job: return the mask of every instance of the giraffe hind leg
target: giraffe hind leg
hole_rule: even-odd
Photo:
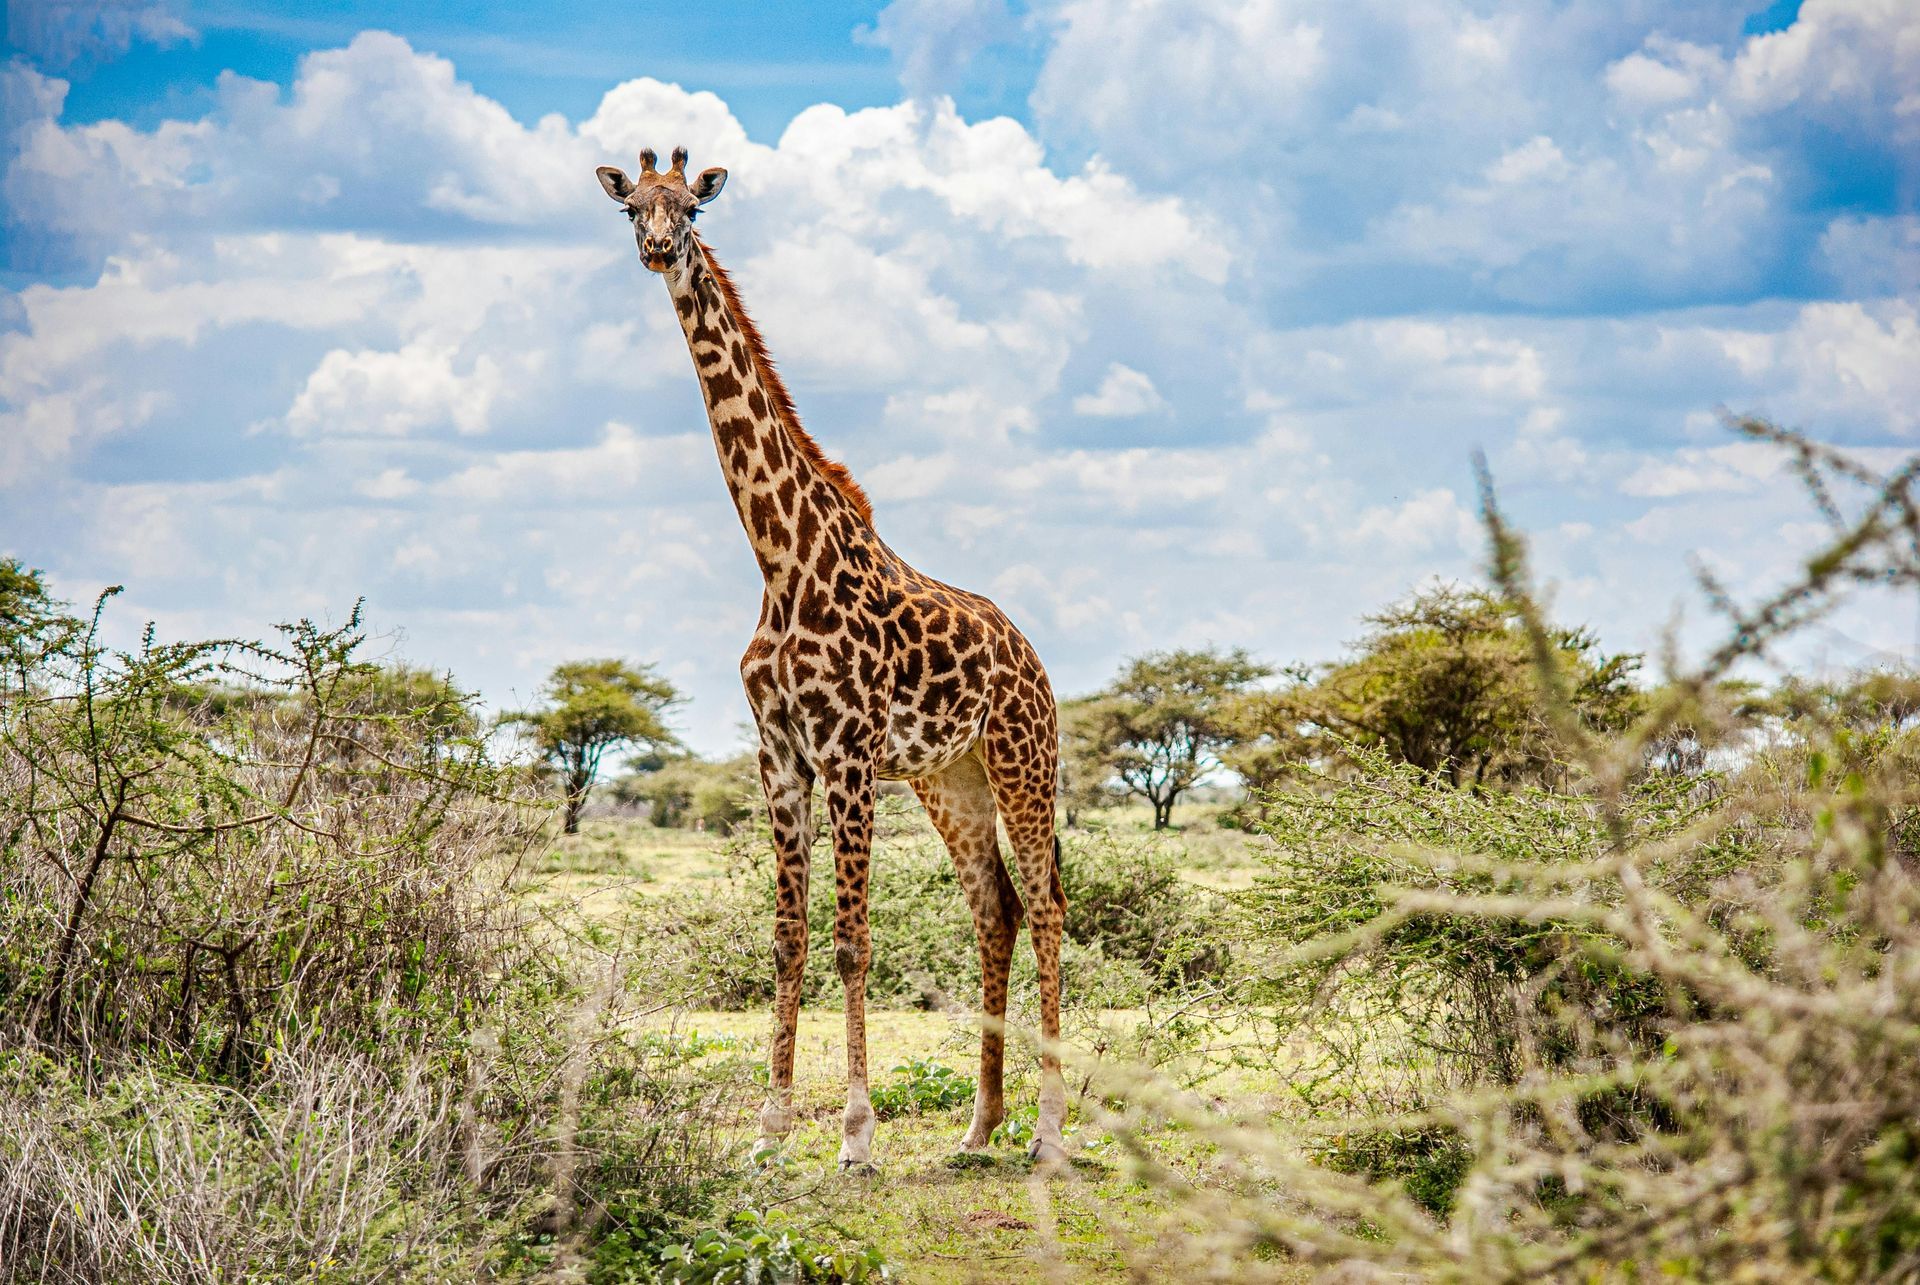
[[[1003,1117],[1004,1028],[1011,961],[1022,916],[1021,904],[998,845],[995,798],[978,755],[969,755],[936,775],[912,783],[950,854],[971,911],[977,938],[982,980],[980,1067],[972,1122],[960,1145],[963,1151],[983,1150]]]
[[[1014,725],[998,717],[990,719],[982,749],[987,775],[1013,847],[1026,902],[1026,911],[1036,960],[1041,1006],[1041,1086],[1032,1156],[1043,1165],[1054,1166],[1066,1159],[1063,1135],[1066,1099],[1060,1061],[1061,951],[1066,905],[1061,882],[1055,815],[1057,776],[1057,745],[1051,715],[1035,725]]]

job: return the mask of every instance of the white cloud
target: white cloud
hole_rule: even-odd
[[[1830,432],[1848,427],[1869,425],[1905,437],[1920,431],[1920,300],[1891,299],[1874,301],[1815,302],[1800,306],[1785,325],[1765,330],[1705,328],[1667,338],[1670,345],[1704,342],[1713,346],[1730,369],[1755,387],[1768,412],[1792,422]]]
[[[1635,52],[1609,65],[1605,74],[1605,82],[1615,99],[1634,109],[1661,108],[1694,97],[1701,89],[1700,75],[1677,59],[1658,58],[1643,52]]]
[[[1920,295],[1920,215],[1907,214],[1888,217],[1844,217],[1833,219],[1820,240],[1821,253],[1842,292],[1849,296]]]
[[[369,434],[403,435],[428,425],[449,421],[461,434],[486,431],[489,411],[503,384],[501,369],[492,357],[480,356],[465,373],[455,371],[455,348],[416,343],[394,352],[331,350],[312,372],[287,413],[286,422],[294,433]]]
[[[653,438],[642,437],[630,426],[609,422],[594,445],[571,449],[536,449],[501,452],[469,466],[432,485],[433,493],[464,503],[484,503],[488,505],[544,507],[555,504],[611,503],[668,495],[706,476],[713,447],[705,432]],[[716,498],[723,494],[717,482],[711,489]]]
[[[1736,56],[1676,12],[1672,37],[1652,40],[1611,7],[1565,23],[1529,3],[1483,20],[1451,0],[1310,9],[1277,0],[1236,9],[1080,0],[1038,6],[1036,32],[1053,33],[1037,126],[966,119],[940,92],[942,49],[922,50],[927,92],[887,108],[810,107],[771,146],[753,142],[722,99],[648,78],[613,87],[586,120],[519,123],[438,60],[377,34],[308,57],[287,90],[230,77],[200,120],[62,125],[59,82],[13,68],[8,214],[69,252],[65,286],[33,285],[10,298],[0,342],[0,536],[69,586],[132,581],[131,613],[226,632],[371,597],[375,617],[506,704],[559,658],[602,651],[662,660],[694,693],[688,729],[707,748],[730,744],[742,709],[731,658],[751,627],[760,587],[716,466],[678,322],[590,174],[680,142],[733,177],[701,228],[721,248],[817,435],[869,485],[888,541],[932,574],[1001,594],[1069,693],[1103,680],[1122,652],[1183,641],[1241,643],[1281,659],[1328,656],[1363,613],[1429,574],[1473,575],[1481,554],[1468,456],[1484,446],[1516,519],[1543,532],[1543,571],[1618,609],[1600,623],[1613,646],[1637,646],[1687,588],[1677,551],[1718,548],[1740,566],[1772,565],[1795,506],[1791,480],[1713,434],[1719,403],[1883,445],[1915,430],[1920,299],[1896,252],[1913,236],[1902,216],[1826,216],[1822,272],[1871,285],[1837,301],[1738,300],[1779,221],[1790,168],[1753,144],[1753,105],[1727,89]],[[1733,303],[1609,315],[1569,283],[1723,292]],[[1394,285],[1450,273],[1502,307],[1354,297],[1346,271]],[[122,184],[126,209],[102,210],[97,184]],[[1074,136],[1071,167],[1042,145]]]
[[[1726,2],[1664,9],[1654,32],[1641,8],[1519,0],[1490,12],[1465,0],[1360,0],[1341,6],[1214,0],[1039,0],[1036,20],[1053,35],[1032,100],[1045,133],[1097,150],[1121,171],[1175,189],[1200,188],[1238,211],[1225,238],[1235,258],[1256,260],[1248,276],[1279,305],[1299,307],[1303,280],[1401,303],[1440,273],[1452,289],[1530,305],[1657,303],[1762,296],[1810,242],[1809,224],[1782,216],[1782,201],[1824,199],[1817,176],[1837,165],[1830,139],[1799,128],[1783,111],[1815,117],[1863,146],[1868,174],[1902,170],[1920,122],[1920,12],[1904,0],[1809,0],[1785,31],[1729,42],[1748,10]]]
[[[1144,415],[1165,409],[1166,402],[1147,375],[1118,362],[1110,365],[1098,389],[1093,392],[1076,396],[1071,404],[1076,414],[1095,418],[1117,418]]]
[[[1242,4],[1192,4],[1182,0],[1070,0],[1041,9],[1041,20],[1053,29],[1053,42],[1033,94],[1040,115],[1096,137],[1129,158],[1148,148],[1160,153],[1148,160],[1153,169],[1185,170],[1244,153],[1309,105],[1328,62],[1322,24],[1297,14],[1285,0],[1257,0]]]
[[[1593,461],[1592,455],[1575,436],[1566,430],[1564,410],[1557,406],[1540,405],[1530,410],[1523,419],[1508,450],[1501,458],[1501,465],[1514,467],[1524,475],[1544,477],[1561,484],[1578,481],[1587,473]]]
[[[1737,100],[1759,110],[1775,111],[1791,106],[1802,111],[1835,113],[1857,127],[1863,114],[1883,115],[1906,140],[1920,137],[1920,10],[1905,0],[1806,0],[1793,23],[1785,29],[1753,37],[1741,50],[1731,67],[1731,91]]]
[[[1784,363],[1797,378],[1797,393],[1806,407],[1824,406],[1886,424],[1894,432],[1910,436],[1920,430],[1920,302],[1895,300],[1873,305],[1856,302],[1815,303],[1805,307],[1782,343]]]
[[[604,94],[593,116],[581,123],[576,133],[603,158],[595,163],[613,164],[635,172],[639,150],[649,148],[664,156],[675,146],[688,146],[691,164],[697,168],[724,163],[747,171],[766,160],[769,149],[752,143],[723,100],[710,91],[688,91],[677,85],[642,76],[619,84]],[[748,173],[747,186],[756,180]]]
[[[354,491],[373,500],[402,500],[417,494],[421,489],[420,483],[407,475],[404,469],[396,467],[384,469],[355,483]]]
[[[1384,545],[1399,553],[1420,552],[1444,546],[1456,551],[1470,550],[1480,533],[1474,516],[1462,506],[1450,488],[1434,488],[1419,493],[1396,505],[1370,506],[1362,511],[1344,537],[1349,545],[1369,549]]]
[[[903,427],[911,426],[924,434],[948,441],[972,441],[1003,442],[1015,434],[1030,434],[1038,429],[1038,420],[1030,403],[1002,400],[990,387],[969,386],[923,395],[897,395],[887,398],[884,414],[887,420]]]
[[[1537,135],[1526,143],[1505,153],[1486,169],[1486,178],[1494,184],[1516,184],[1540,181],[1557,181],[1566,178],[1572,168],[1558,146],[1547,135]]]
[[[982,48],[1014,36],[1019,26],[1002,0],[893,0],[879,13],[873,25],[856,30],[855,39],[889,49],[893,56],[896,71],[907,92],[920,98],[933,98],[959,81]]]
[[[1374,400],[1397,396],[1431,395],[1525,403],[1544,395],[1548,379],[1541,352],[1531,343],[1503,330],[1499,323],[1473,318],[1437,320],[1396,318],[1348,322],[1338,326],[1269,332],[1256,340],[1254,361],[1270,406]]]
[[[1657,498],[1669,498],[1713,492],[1751,492],[1780,473],[1785,463],[1778,450],[1761,443],[1743,442],[1708,448],[1682,448],[1668,457],[1647,461],[1621,483],[1621,490],[1627,495]]]
[[[172,4],[139,0],[17,0],[8,6],[7,35],[9,44],[46,66],[61,68],[77,63],[106,59],[127,51],[136,41],[164,48],[193,38],[196,33],[174,13]]]

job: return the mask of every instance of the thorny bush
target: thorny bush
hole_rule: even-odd
[[[100,642],[105,596],[88,619],[68,616],[17,563],[0,568],[0,1099],[0,1281],[460,1278],[552,1260],[619,1205],[657,1223],[702,1208],[729,1146],[720,1129],[748,1084],[740,1059],[689,1056],[644,1035],[633,1020],[678,1001],[619,940],[562,942],[555,926],[536,923],[510,882],[547,823],[524,770],[491,759],[471,699],[437,676],[364,663],[358,611],[341,627],[285,625],[274,641],[159,642],[150,628],[136,649],[118,652]]]
[[[1291,1270],[1269,1252],[1341,1266],[1341,1279],[1562,1280],[1910,1280],[1920,1275],[1920,750],[1910,718],[1866,728],[1809,714],[1774,727],[1771,740],[1706,739],[1739,747],[1699,789],[1651,781],[1647,766],[1682,719],[1695,719],[1733,667],[1759,665],[1785,637],[1857,588],[1920,589],[1920,458],[1881,476],[1845,454],[1753,420],[1739,429],[1788,453],[1834,536],[1797,579],[1752,607],[1706,585],[1727,623],[1724,641],[1650,698],[1647,712],[1621,735],[1590,730],[1576,716],[1524,568],[1522,546],[1483,487],[1495,586],[1524,612],[1540,677],[1541,711],[1570,772],[1564,794],[1475,795],[1367,758],[1345,780],[1308,780],[1268,800],[1275,872],[1241,907],[1256,973],[1249,1020],[1275,1021],[1307,1109],[1288,1117],[1232,1122],[1206,1104],[1109,1070],[1103,1089],[1136,1113],[1114,1125],[1150,1175],[1158,1172],[1135,1131],[1138,1120],[1174,1118],[1212,1139],[1234,1184],[1167,1186],[1182,1196],[1189,1234],[1162,1242],[1159,1263],[1247,1278]]]

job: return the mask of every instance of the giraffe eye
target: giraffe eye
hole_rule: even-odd
[[[621,212],[630,220],[637,218],[638,211],[630,207],[623,207]]]

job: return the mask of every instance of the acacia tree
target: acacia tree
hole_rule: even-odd
[[[1103,763],[1123,793],[1139,796],[1153,807],[1155,829],[1168,827],[1176,800],[1221,767],[1220,753],[1233,741],[1234,729],[1227,716],[1234,699],[1274,671],[1242,650],[1196,649],[1149,653],[1128,662],[1111,685],[1077,705],[1068,727],[1077,761]]]
[[[1366,619],[1371,628],[1348,657],[1319,671],[1295,670],[1291,687],[1242,699],[1228,716],[1240,735],[1230,760],[1256,787],[1270,783],[1292,762],[1340,757],[1346,744],[1370,745],[1455,787],[1552,780],[1556,773],[1554,747],[1538,714],[1540,695],[1533,648],[1519,609],[1496,592],[1441,584],[1412,594]],[[1589,629],[1549,626],[1546,640],[1572,708],[1591,730],[1616,730],[1631,720],[1642,700],[1632,681],[1641,660],[1634,654],[1606,655]]]
[[[666,711],[682,699],[671,683],[647,665],[635,665],[615,658],[566,662],[556,666],[543,690],[544,708],[510,715],[508,721],[522,726],[560,778],[564,794],[564,829],[567,834],[577,833],[579,817],[607,752],[622,748],[656,751],[679,747],[679,741],[663,720]]]
[[[1102,740],[1101,697],[1096,696],[1061,702],[1059,713],[1060,748],[1058,794],[1066,826],[1077,826],[1084,813],[1105,807],[1117,801],[1119,796],[1111,787],[1114,771],[1108,749]]]
[[[0,558],[0,662],[10,674],[19,673],[72,637],[82,623],[67,614],[64,604],[50,595],[40,570],[29,568],[17,558]]]

